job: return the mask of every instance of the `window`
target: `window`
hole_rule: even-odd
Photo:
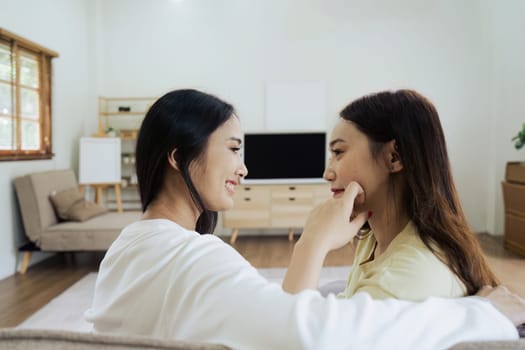
[[[52,157],[51,128],[51,59],[58,56],[57,53],[0,28],[0,160],[48,159]]]

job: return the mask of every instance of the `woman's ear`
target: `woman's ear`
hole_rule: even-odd
[[[393,140],[389,142],[388,142],[386,146],[387,166],[388,166],[391,173],[396,173],[402,170],[403,166],[396,142],[397,141]]]
[[[176,153],[177,149],[173,149],[168,155],[168,161],[171,167],[176,171],[180,171],[178,164],[175,158]]]

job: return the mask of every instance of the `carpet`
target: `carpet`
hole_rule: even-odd
[[[97,274],[95,273],[90,273],[55,298],[19,325],[16,328],[31,329],[49,329],[82,332],[89,332],[91,329],[91,324],[86,322],[83,317],[84,311],[90,307]],[[346,280],[350,269],[349,265],[338,267],[324,267],[321,272],[320,286],[328,285],[330,282],[337,281]],[[281,284],[286,268],[262,268],[258,271],[270,281]]]

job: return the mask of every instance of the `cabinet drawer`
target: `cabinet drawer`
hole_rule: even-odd
[[[313,193],[314,187],[315,186],[309,185],[273,185],[269,187],[272,193]]]
[[[287,203],[291,203],[295,202],[299,203],[310,204],[311,206],[313,195],[312,190],[302,186],[273,186],[271,190],[272,205],[280,203],[282,204]]]
[[[508,162],[506,166],[505,177],[506,180],[510,182],[523,183],[521,184],[525,183],[525,166],[520,162]]]
[[[261,210],[256,210],[241,209],[237,210],[233,210],[227,211],[223,213],[223,226],[227,228],[236,228],[240,227],[245,228],[255,228],[266,227],[270,226],[270,214],[267,209]]]
[[[518,250],[519,253],[525,254],[525,218],[506,213],[505,218],[505,245],[510,245],[510,248],[515,251]]]
[[[292,195],[288,196],[272,196],[271,202],[272,210],[273,212],[275,207],[297,206],[301,206],[312,207],[313,199],[311,193],[309,195],[301,196]]]
[[[504,201],[505,213],[512,214],[525,217],[525,185],[514,184],[507,182],[502,182],[502,185]]]
[[[270,192],[265,188],[253,188],[248,186],[244,187],[244,186],[237,189],[234,196],[234,209],[260,209],[262,210],[268,208],[270,201]]]
[[[314,190],[314,206],[315,206],[327,200],[328,199],[332,198],[332,193],[331,193],[329,185],[324,185],[319,187]]]
[[[311,209],[311,206],[306,206],[296,205],[294,206],[284,206],[272,207],[272,211],[271,220],[272,227],[303,227],[307,217]]]

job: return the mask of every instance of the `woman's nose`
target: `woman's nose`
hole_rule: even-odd
[[[328,181],[333,181],[335,178],[335,172],[329,167],[327,167],[324,172],[323,174],[323,178]]]
[[[248,173],[248,170],[246,166],[243,161],[241,166],[238,170],[237,174],[241,177],[246,177]]]

